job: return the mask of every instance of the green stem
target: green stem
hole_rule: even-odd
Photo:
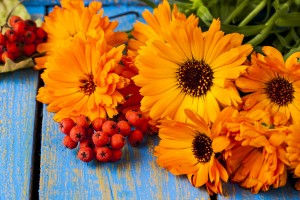
[[[248,42],[249,43],[253,45],[254,46],[256,46],[262,42],[265,38],[269,36],[269,34],[273,27],[278,17],[278,14],[276,13],[265,23],[266,27],[257,35]]]
[[[225,18],[224,24],[229,24],[232,20],[233,19],[247,6],[249,0],[246,0],[244,1],[236,7],[226,19]]]
[[[156,4],[149,0],[139,0],[141,1],[148,5],[149,6],[154,9],[156,6]]]
[[[253,45],[254,46],[256,46],[265,40],[269,35],[279,15],[280,10],[282,10],[284,10],[290,6],[291,2],[292,1],[288,1],[281,6],[279,11],[276,11],[270,19],[265,23],[266,27],[256,36],[246,43],[249,43]]]
[[[264,1],[261,1],[249,15],[241,22],[240,23],[238,26],[240,27],[248,24],[266,5],[267,4],[267,0],[262,0]]]

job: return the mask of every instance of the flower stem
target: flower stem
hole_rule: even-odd
[[[229,24],[232,20],[233,19],[247,6],[249,0],[246,0],[244,1],[236,7],[226,19],[225,18],[224,24]]]
[[[240,27],[248,24],[266,5],[267,4],[267,0],[262,0],[264,1],[261,1],[249,15],[241,22],[240,23],[238,26]]]
[[[265,24],[266,25],[264,29],[257,35],[249,41],[246,43],[249,43],[253,45],[254,46],[256,46],[265,40],[269,35],[277,19],[281,13],[280,12],[285,10],[290,7],[291,2],[292,3],[290,0],[280,6],[279,10],[275,12],[272,16]]]

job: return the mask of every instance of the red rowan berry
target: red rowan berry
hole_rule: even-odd
[[[47,34],[44,30],[43,28],[39,27],[36,29],[36,35],[38,39],[40,39],[45,42],[45,41],[47,38]]]
[[[63,140],[63,142],[64,146],[70,149],[73,149],[77,147],[78,143],[72,140],[70,136],[68,135],[66,135]]]
[[[26,30],[26,25],[24,21],[22,20],[23,21],[19,21],[12,25],[13,26],[13,30],[20,36],[25,34]]]
[[[125,139],[123,135],[119,134],[115,134],[111,137],[110,146],[114,149],[119,149],[123,148],[123,147],[125,144]]]
[[[108,147],[98,147],[97,149],[96,158],[98,161],[103,162],[107,162],[111,159],[112,153],[111,149]]]
[[[123,153],[121,149],[112,149],[111,152],[112,150],[112,155],[110,159],[111,162],[115,162],[121,159]]]
[[[92,127],[90,127],[86,129],[87,137],[90,137],[91,138],[95,131],[94,130]]]
[[[26,43],[24,44],[29,44],[34,43],[34,42],[36,38],[36,36],[34,32],[29,30],[27,30],[24,35],[25,37],[24,42]]]
[[[83,139],[85,140],[80,141],[79,148],[89,147],[93,148],[95,146],[91,138],[87,137],[89,138]]]
[[[126,112],[125,116],[129,123],[134,126],[140,126],[145,120],[145,118],[144,118],[142,113],[139,111],[134,111],[130,110]]]
[[[84,128],[81,126],[77,125],[73,127],[70,131],[70,136],[73,141],[77,142],[81,141],[86,138],[86,132]]]
[[[88,147],[83,147],[85,148],[80,148],[78,152],[78,154],[77,154],[79,159],[85,162],[91,162],[89,161],[93,160],[94,156],[94,152],[93,152],[92,148]]]
[[[117,123],[118,128],[118,132],[124,136],[128,136],[129,135],[131,131],[131,127],[129,123],[126,121],[122,120]]]
[[[104,146],[108,144],[110,140],[110,139],[107,133],[102,131],[98,131],[94,133],[92,137],[92,140],[96,147],[97,146]]]
[[[9,22],[8,20],[10,26],[14,26],[14,24],[20,21],[24,21],[23,20],[20,16],[13,15],[9,18]]]
[[[70,118],[66,118],[62,119],[59,123],[59,128],[61,132],[68,135],[69,134],[71,129],[75,126],[75,122]]]
[[[128,140],[131,146],[135,147],[139,145],[141,143],[142,143],[144,135],[143,134],[140,130],[133,130],[128,137]]]
[[[35,32],[37,28],[36,22],[30,19],[25,19],[27,20],[24,20],[26,26],[26,30],[31,30],[29,31]]]
[[[36,51],[36,47],[34,43],[30,43],[32,44],[25,44],[23,47],[23,51],[25,56],[29,57],[33,55]]]
[[[6,46],[4,45],[6,45],[6,39],[4,35],[0,32],[0,45]]]
[[[118,130],[117,123],[111,120],[108,120],[104,122],[102,126],[102,131],[106,132],[110,136],[114,135],[114,134],[118,133]]]
[[[17,41],[18,37],[17,33],[13,30],[12,29],[8,29],[7,31],[6,29],[5,36],[9,42],[13,42]]]
[[[142,133],[146,133],[148,131],[148,127],[149,127],[148,121],[144,120],[144,122],[143,122],[138,126],[136,126],[136,129],[140,130]]]
[[[99,117],[97,118],[95,118],[92,122],[92,127],[93,127],[95,131],[102,131],[102,127],[103,123],[107,120],[105,118]]]
[[[89,126],[89,124],[90,122],[88,117],[83,115],[80,115],[76,117],[75,120],[76,124],[85,128],[88,128]]]
[[[1,58],[3,62],[6,62],[6,59],[14,60],[15,58],[13,54],[10,52],[6,51],[2,53]]]

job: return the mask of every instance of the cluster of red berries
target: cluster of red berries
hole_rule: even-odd
[[[20,60],[24,57],[31,57],[36,51],[37,45],[47,40],[47,34],[41,27],[37,27],[35,21],[29,19],[25,20],[18,16],[11,16],[9,19],[8,24],[1,26],[0,37],[0,64],[1,62],[5,63],[7,58],[15,61]],[[3,34],[2,29],[5,30]],[[5,26],[8,29],[4,29]]]
[[[79,145],[78,158],[85,162],[89,162],[95,159],[101,162],[114,162],[120,160],[122,156],[122,149],[126,143],[126,137],[129,145],[136,147],[143,141],[144,135],[147,133],[149,124],[149,119],[145,117],[140,111],[135,111],[131,110],[126,112],[124,120],[114,121],[109,119],[105,119],[100,117],[95,119],[91,122],[89,120],[86,116],[81,115],[75,118],[75,121],[70,118],[64,118],[59,123],[59,128],[62,133],[66,134],[63,141],[64,146],[70,149],[75,149]]]

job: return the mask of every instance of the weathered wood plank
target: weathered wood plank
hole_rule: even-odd
[[[0,199],[28,199],[29,195],[31,166],[34,122],[36,101],[35,100],[38,76],[38,72],[31,69],[26,69],[10,73],[0,74],[0,100],[1,104],[0,109],[0,147],[1,151],[0,168],[0,180],[1,186],[0,195]]]
[[[278,188],[276,189],[271,189],[270,187],[270,190],[266,192],[261,192],[257,194],[253,194],[248,190],[240,187],[236,184],[232,184],[228,183],[224,184],[224,196],[220,196],[219,194],[218,199],[221,200],[237,200],[241,199],[246,200],[261,200],[268,199],[281,200],[300,199],[300,193],[294,189],[292,183],[288,182],[285,187]]]

